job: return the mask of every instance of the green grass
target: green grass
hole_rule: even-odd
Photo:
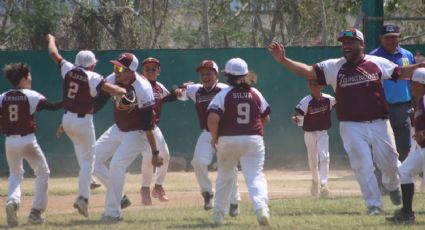
[[[270,202],[271,210],[272,229],[369,229],[425,229],[425,207],[422,201],[425,197],[424,193],[415,195],[415,206],[417,221],[415,224],[407,225],[394,225],[385,221],[384,215],[376,216],[368,216],[361,197],[314,199],[316,198],[297,198],[278,200],[273,200]],[[92,213],[89,218],[84,218],[78,215],[73,211],[62,213],[48,213],[46,216],[46,223],[41,226],[33,226],[26,224],[26,219],[22,216],[20,220],[23,224],[19,228],[30,229],[115,229],[197,229],[214,228],[211,224],[212,211],[203,211],[201,207],[190,205],[186,207],[158,208],[150,207],[146,208],[142,207],[135,207],[123,212],[124,221],[116,224],[108,225],[99,222],[101,212]],[[226,217],[227,224],[218,229],[257,229],[258,227],[254,213],[251,209],[251,204],[243,201],[241,215],[236,218]],[[388,197],[385,196],[386,214],[390,214],[396,208],[390,204]],[[0,227],[6,227],[3,223]]]

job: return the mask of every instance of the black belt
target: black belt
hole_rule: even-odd
[[[78,118],[84,118],[86,114],[78,113],[76,113]],[[65,114],[66,113],[71,111],[65,110]]]
[[[400,102],[392,103],[388,103],[389,106],[396,106],[408,104],[411,104],[411,101],[406,101],[404,102]]]
[[[18,135],[22,137],[24,137],[30,134],[31,134],[33,133],[28,133],[26,134],[13,134],[7,135],[6,133],[6,137],[13,136],[17,136]]]

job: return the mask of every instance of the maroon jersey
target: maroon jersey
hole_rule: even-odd
[[[174,101],[177,99],[175,94],[170,94],[170,93],[160,82],[154,81],[149,81],[152,87],[153,92],[155,100],[153,120],[154,124],[159,124],[161,115],[162,104],[165,102],[169,102]]]
[[[415,116],[414,114],[415,120],[414,122],[415,132],[424,131],[425,131],[425,104],[424,106],[425,101],[424,98],[425,96],[422,96],[419,101],[417,107],[415,111]],[[421,148],[425,148],[425,140],[421,141],[423,142],[418,142],[418,144]]]
[[[388,117],[388,106],[386,102],[383,87],[383,79],[390,79],[396,80],[399,78],[400,68],[392,62],[380,57],[375,56],[365,55],[364,59],[359,63],[355,65],[349,62],[344,58],[327,60],[314,65],[313,66],[320,84],[324,85],[331,84],[335,92],[337,104],[336,109],[339,121],[353,121],[357,122],[374,120]]]
[[[221,118],[220,120],[218,134],[220,136],[258,135],[263,136],[264,132],[263,129],[262,118],[268,116],[271,111],[267,102],[259,91],[254,88],[238,88],[231,87],[224,89],[214,97],[208,108],[208,112],[212,112],[218,114]]]
[[[75,113],[82,114],[94,114],[94,99],[98,91],[102,86],[105,82],[102,76],[94,72],[86,70],[80,67],[75,66],[71,63],[64,60],[60,61],[61,72],[64,79],[63,88],[63,106],[65,110]]]
[[[196,84],[188,85],[186,91],[188,97],[195,102],[195,105],[198,116],[200,127],[202,129],[207,129],[207,112],[208,106],[212,99],[223,89],[229,87],[225,84],[221,83],[218,83],[209,90],[205,89],[202,85],[203,84]]]
[[[310,95],[305,97],[296,105],[295,110],[300,114],[304,116],[303,129],[305,131],[315,131],[328,130],[331,126],[331,110],[335,104],[335,98],[327,94],[322,93],[319,98],[315,98]]]
[[[155,100],[153,94],[152,88],[149,82],[136,73],[136,77],[135,81],[131,84],[125,87],[128,92],[134,90],[136,96],[137,106],[132,110],[119,110],[114,106],[114,117],[115,123],[121,131],[127,132],[131,131],[142,130],[143,124],[142,118],[143,110],[149,108],[155,104]],[[114,73],[107,77],[106,81],[110,83],[115,84],[116,82]]]
[[[33,90],[27,89],[15,89],[6,92],[0,95],[1,120],[1,124],[3,132],[6,136],[13,135],[25,135],[33,133],[36,131],[36,123],[34,117],[34,112],[39,111],[42,104],[47,102],[45,97],[39,93]]]

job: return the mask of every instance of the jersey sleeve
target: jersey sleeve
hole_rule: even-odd
[[[266,100],[263,96],[260,91],[259,91],[255,88],[251,88],[258,96],[260,100],[260,112],[262,117],[266,117],[267,116],[271,113],[271,109],[270,106]]]
[[[93,72],[91,72],[88,74],[89,78],[89,82],[90,94],[92,97],[96,97],[97,93],[100,89],[106,82],[106,81],[100,74]]]
[[[45,104],[47,101],[46,97],[39,93],[33,90],[25,90],[24,92],[28,98],[30,107],[30,114],[34,114],[36,111],[40,111],[42,106],[44,106],[41,104]]]
[[[64,59],[62,59],[59,64],[61,72],[62,77],[65,78],[66,73],[67,73],[74,68],[74,65],[73,64],[69,62]]]
[[[193,101],[196,102],[196,93],[199,89],[200,88],[203,86],[199,84],[190,84],[192,85],[188,85],[185,91],[186,94],[188,98],[189,98]]]
[[[148,81],[141,78],[140,77],[138,83],[139,81],[138,87],[135,87],[137,100],[138,104],[138,108],[140,108],[140,109],[149,107],[155,104],[155,100],[152,87]]]
[[[225,110],[225,103],[224,105],[225,98],[229,90],[228,90],[225,89],[221,91],[216,95],[215,96],[210,103],[207,109],[208,113],[212,112],[218,114],[220,117],[224,114]]]
[[[382,79],[389,79],[396,80],[399,78],[401,69],[398,65],[384,58],[376,56],[369,56],[369,58],[371,58],[373,62],[374,63],[378,66],[381,71],[382,75]]]
[[[313,98],[309,95],[307,96],[306,96],[295,106],[295,110],[299,113],[304,116],[307,114],[308,110],[308,106],[310,102],[312,99]]]
[[[313,65],[313,68],[316,74],[318,83],[321,85],[331,85],[334,89],[336,88],[337,80],[337,75],[340,68],[345,61],[341,58],[342,59],[330,59],[317,63]]]

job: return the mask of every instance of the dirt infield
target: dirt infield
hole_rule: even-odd
[[[196,181],[193,172],[170,172],[167,176],[166,182],[164,186],[170,199],[170,202],[160,202],[154,198],[152,206],[146,208],[157,208],[183,206],[202,206],[203,202],[202,198],[199,193]],[[311,176],[309,171],[268,170],[265,172],[268,182],[269,195],[270,199],[287,199],[295,197],[305,197],[310,196],[309,189],[311,181]],[[49,202],[47,212],[51,213],[70,212],[74,212],[72,205],[76,196],[76,178],[52,178],[49,184]],[[331,191],[331,196],[337,197],[344,196],[356,196],[360,195],[359,187],[350,170],[332,170],[330,173],[329,187]],[[131,174],[127,176],[125,191],[132,201],[130,208],[141,207],[139,192],[141,174]],[[100,188],[94,192],[90,199],[90,211],[94,212],[99,211],[103,211],[105,195],[105,188]],[[20,209],[20,213],[25,213],[30,210],[32,196],[23,196]],[[239,177],[240,190],[242,194],[242,199],[247,200],[248,196],[246,186],[241,173]],[[25,179],[23,186],[23,194],[31,193],[34,179]],[[0,204],[6,204],[5,189],[1,190]],[[7,188],[7,178],[2,178],[0,182],[1,188]],[[216,172],[211,172],[211,179],[215,180]],[[5,216],[4,212],[0,212],[0,216]]]

